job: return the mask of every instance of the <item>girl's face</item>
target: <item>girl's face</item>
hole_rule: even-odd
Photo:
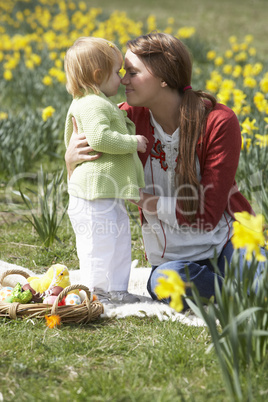
[[[126,87],[125,91],[128,104],[132,106],[140,106],[147,107],[151,109],[153,105],[157,103],[161,100],[162,90],[161,84],[163,81],[161,78],[153,76],[139,57],[129,50],[127,50],[125,57],[125,67],[126,72],[125,76],[121,79],[122,84]]]
[[[104,80],[99,87],[102,92],[108,97],[116,95],[121,82],[120,73],[119,73],[121,69],[122,65],[122,62],[119,58],[115,63],[111,74],[109,78]]]

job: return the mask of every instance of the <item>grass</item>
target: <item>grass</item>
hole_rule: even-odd
[[[43,321],[3,322],[0,328],[1,343],[0,356],[0,389],[5,401],[83,401],[87,400],[92,401],[194,401],[215,400],[215,394],[219,402],[224,402],[228,399],[221,381],[221,377],[214,353],[204,354],[209,339],[205,329],[187,326],[169,321],[159,322],[157,318],[128,318],[123,320],[100,320],[87,326],[66,326],[52,330],[46,329]],[[252,371],[244,373],[243,382],[246,389],[247,374],[252,376],[254,401],[261,401],[268,387],[266,375],[267,363]]]

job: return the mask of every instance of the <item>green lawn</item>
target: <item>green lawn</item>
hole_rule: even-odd
[[[65,326],[59,329],[47,330],[42,322],[2,322],[0,329],[1,344],[0,351],[0,400],[2,392],[4,401],[23,401],[27,402],[52,401],[111,401],[115,402],[132,401],[144,402],[215,401],[224,402],[229,401],[214,353],[206,354],[209,338],[205,329],[190,327],[169,321],[159,322],[157,318],[129,318],[121,320],[106,320],[83,326]],[[244,371],[241,381],[244,389],[245,402],[248,394],[249,378],[251,382],[254,401],[264,401],[268,388],[267,371],[268,367],[267,362],[254,369]]]

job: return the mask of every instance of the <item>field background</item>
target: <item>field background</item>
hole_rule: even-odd
[[[216,0],[147,0],[144,1],[118,0],[111,2],[108,0],[90,1],[93,6],[102,7],[105,11],[109,13],[116,9],[125,11],[134,19],[145,21],[150,14],[155,15],[159,25],[160,29],[166,27],[166,20],[172,16],[175,20],[175,24],[179,26],[192,26],[196,28],[198,37],[203,40],[208,41],[216,48],[225,49],[229,36],[236,35],[241,39],[244,35],[249,34],[253,35],[258,49],[265,54],[268,50],[268,43],[267,39],[268,31],[268,26],[267,22],[268,14],[268,5],[267,0],[226,0],[222,1]]]

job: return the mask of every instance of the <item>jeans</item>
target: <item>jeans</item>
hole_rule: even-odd
[[[188,281],[193,282],[198,290],[201,297],[208,299],[212,296],[215,296],[215,275],[217,279],[220,287],[224,276],[225,262],[225,258],[229,264],[230,263],[233,255],[233,247],[230,239],[219,256],[217,261],[220,274],[215,273],[211,261],[207,259],[200,261],[191,262],[186,260],[172,261],[156,266],[152,266],[152,270],[147,284],[147,288],[149,293],[154,300],[157,300],[157,296],[154,291],[155,288],[158,283],[158,278],[163,276],[162,270],[174,270],[179,274],[183,281],[188,282]],[[246,251],[245,249],[240,249],[240,272],[243,268],[243,263]],[[263,269],[264,263],[259,263],[257,275],[259,275],[261,270]],[[186,291],[187,296],[192,295],[189,287]],[[171,299],[162,299],[161,301],[168,304]],[[185,266],[188,266],[187,270],[190,276],[187,276]],[[264,250],[263,253],[265,255]]]

